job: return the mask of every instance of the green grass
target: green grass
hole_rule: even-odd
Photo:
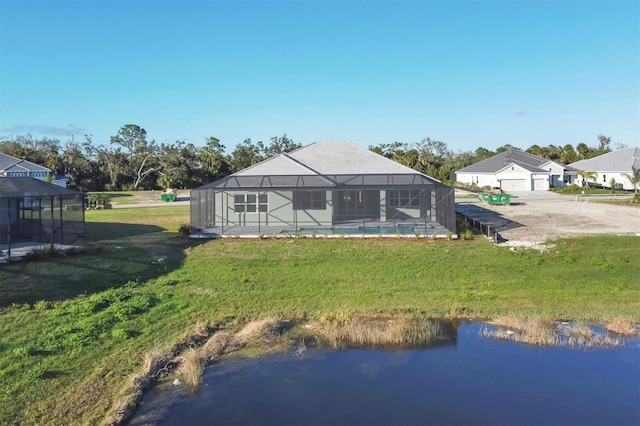
[[[96,192],[99,193],[103,193],[109,195],[113,204],[136,204],[155,203],[162,202],[161,198],[162,190],[146,190],[142,191],[134,191]],[[189,190],[178,190],[178,197],[189,197]]]
[[[0,423],[37,424],[100,423],[131,374],[141,367],[146,352],[175,343],[198,322],[221,323],[274,316],[283,319],[321,318],[333,315],[348,316],[356,313],[403,314],[437,318],[465,317],[486,318],[499,315],[542,316],[600,322],[622,317],[640,322],[640,254],[637,237],[601,236],[556,241],[555,249],[546,252],[516,251],[496,247],[481,237],[469,242],[434,242],[429,240],[291,239],[185,241],[175,233],[179,225],[188,222],[188,206],[87,211],[88,239],[103,250],[97,254],[12,265],[0,269]]]
[[[610,195],[625,196],[633,195],[633,192],[629,191],[621,190],[617,190],[614,192],[609,188],[580,188],[568,187],[563,189],[557,190],[556,193],[563,195],[582,195],[583,190],[585,195]]]

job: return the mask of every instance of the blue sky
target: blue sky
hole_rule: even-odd
[[[0,136],[23,134],[82,140],[85,133],[93,135],[94,144],[105,144],[124,124],[135,123],[146,129],[150,138],[162,143],[183,140],[201,145],[205,137],[216,136],[229,151],[246,138],[256,141],[285,133],[296,142],[306,144],[321,140],[347,140],[365,146],[398,141],[412,143],[427,137],[444,141],[455,151],[475,150],[479,146],[492,149],[508,143],[525,149],[532,145],[597,144],[597,134],[610,135],[614,143],[638,146],[640,130],[640,9],[638,0],[536,0],[292,1],[62,1],[0,0]]]

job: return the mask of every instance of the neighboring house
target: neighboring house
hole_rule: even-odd
[[[454,189],[430,177],[359,146],[348,142],[317,142],[289,153],[283,153],[219,180],[191,190],[191,227],[195,230],[217,229],[223,232],[230,227],[265,226],[294,230],[328,227],[343,224],[362,224],[375,223],[381,226],[403,222],[423,223],[423,230],[432,228],[436,223],[452,233],[456,233]]]
[[[0,245],[2,250],[11,249],[11,245],[22,242],[31,242],[51,244],[78,245],[84,245],[84,194],[30,177],[2,177],[0,181]]]
[[[44,167],[26,160],[20,159],[0,152],[0,177],[30,177],[44,181],[49,176],[53,176],[53,181],[50,183],[66,188],[68,180],[66,177],[55,175],[51,169]]]
[[[589,179],[589,185],[609,188],[611,179],[615,179],[618,188],[629,190],[634,189],[629,181],[623,174],[632,174],[632,166],[640,170],[640,148],[636,147],[634,148],[624,148],[589,159],[581,160],[577,162],[569,164],[567,168],[571,168],[570,173],[577,184],[583,186],[586,184],[583,178],[577,174],[584,171],[598,173],[594,181]]]
[[[557,162],[536,156],[517,149],[509,149],[503,152],[456,171],[454,180],[466,184],[474,184],[480,187],[496,187],[508,191],[547,191],[551,187],[562,187],[569,182],[566,172],[566,166]]]

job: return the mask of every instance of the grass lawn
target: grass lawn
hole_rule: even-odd
[[[601,236],[555,241],[555,248],[546,252],[500,249],[481,237],[467,242],[433,242],[428,240],[290,239],[186,241],[175,232],[180,224],[189,223],[188,206],[170,206],[154,208],[87,211],[87,238],[103,250],[96,254],[11,265],[0,270],[0,423],[33,424],[99,423],[111,408],[131,374],[139,370],[145,354],[155,347],[168,347],[199,323],[231,323],[271,316],[287,319],[310,319],[337,314],[347,317],[353,313],[407,314],[441,318],[486,318],[505,314],[527,316],[546,315],[559,319],[602,321],[625,318],[640,322],[640,254],[637,237]]]
[[[131,191],[101,192],[110,196],[113,204],[141,204],[162,202],[161,198],[162,190],[146,190],[142,191]],[[189,197],[189,189],[184,190],[178,190],[177,195],[180,197]]]

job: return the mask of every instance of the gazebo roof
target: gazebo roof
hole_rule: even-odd
[[[79,195],[81,193],[49,183],[44,181],[29,177],[0,177],[0,198],[9,198],[29,196],[45,196],[68,195]]]

